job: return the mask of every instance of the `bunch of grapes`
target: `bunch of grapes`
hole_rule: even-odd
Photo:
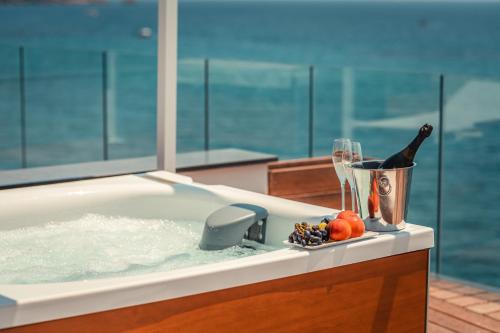
[[[288,241],[291,243],[301,244],[303,246],[315,246],[320,245],[324,242],[329,240],[329,234],[326,227],[328,225],[323,221],[318,225],[314,225],[306,223],[308,222],[296,223],[294,230],[289,236]]]

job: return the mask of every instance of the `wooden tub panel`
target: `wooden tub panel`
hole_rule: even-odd
[[[7,329],[5,332],[112,332],[267,332],[425,332],[428,259],[428,250],[413,252],[269,281],[152,303]]]

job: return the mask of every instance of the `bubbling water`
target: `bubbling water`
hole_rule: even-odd
[[[252,248],[237,246],[218,251],[201,251],[198,246],[203,228],[203,222],[187,221],[175,221],[159,219],[141,219],[125,217],[114,217],[90,214],[76,220],[61,222],[53,222],[42,225],[0,232],[0,283],[13,284],[71,281],[138,274],[152,272],[167,271],[179,268],[211,263],[268,252],[275,248],[259,244]]]

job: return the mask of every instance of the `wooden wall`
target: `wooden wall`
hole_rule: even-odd
[[[340,183],[337,177],[330,157],[318,157],[316,158],[275,162],[268,164],[268,193],[272,195],[303,202],[331,208],[341,209],[341,192]],[[347,184],[346,189],[346,209],[351,209],[351,195],[349,186]]]

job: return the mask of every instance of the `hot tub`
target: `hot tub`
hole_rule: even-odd
[[[143,332],[172,330],[177,332],[224,331],[252,332],[305,330],[334,328],[339,331],[360,332],[368,328],[401,331],[421,331],[425,326],[428,269],[428,249],[433,246],[433,231],[429,228],[411,224],[403,231],[382,234],[375,238],[314,251],[287,248],[282,242],[293,228],[294,223],[305,220],[316,223],[333,210],[223,186],[195,184],[189,178],[165,172],[156,172],[140,175],[129,175],[0,191],[0,230],[7,232],[31,231],[48,224],[59,226],[95,216],[115,219],[119,223],[148,223],[152,221],[174,221],[178,223],[201,223],[215,210],[233,203],[247,203],[265,207],[268,211],[266,242],[262,247],[232,256],[224,255],[198,262],[176,260],[180,264],[172,266],[148,263],[137,269],[126,267],[112,268],[92,274],[50,274],[39,276],[0,275],[0,328],[15,331],[73,332],[96,331],[117,332],[126,331]],[[12,261],[24,259],[4,256],[0,269],[15,266]],[[103,263],[107,264],[114,257],[103,247]],[[118,247],[132,247],[134,241],[125,237]],[[33,274],[37,274],[39,267],[33,267]],[[81,260],[76,253],[74,260]]]

